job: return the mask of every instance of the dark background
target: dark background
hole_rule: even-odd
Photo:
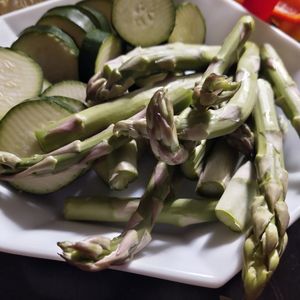
[[[150,300],[170,299],[175,300],[179,299],[198,300],[220,299],[220,295],[235,299],[243,299],[242,282],[240,273],[224,286],[218,289],[210,289],[186,285],[168,281],[118,271],[108,270],[96,273],[89,273],[81,271],[62,262],[44,260],[0,253],[0,299],[8,300],[15,299],[57,299],[61,300],[92,299],[106,300],[111,299],[137,299]],[[289,238],[289,243],[278,268],[271,281],[260,299],[267,300],[293,300],[300,299],[300,219],[288,230]]]

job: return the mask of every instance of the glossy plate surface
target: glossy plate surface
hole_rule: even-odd
[[[215,288],[221,286],[233,277],[241,269],[241,251],[244,237],[231,232],[220,224],[206,224],[182,229],[164,226],[155,228],[152,243],[130,263],[115,269],[196,285]],[[100,224],[86,224],[63,221],[62,214],[63,199],[67,196],[74,195],[96,195],[100,193],[110,193],[91,172],[67,187],[56,193],[39,197],[17,192],[4,184],[0,184],[0,251],[11,253],[55,260],[59,260],[56,241],[82,239],[88,235],[101,234],[111,237],[120,232],[121,228]],[[192,2],[198,4],[204,14],[207,24],[207,44],[220,44],[235,23],[245,12],[239,5],[230,0],[197,0]],[[48,9],[55,6],[75,3],[79,1],[57,0],[43,3],[9,14],[0,18],[0,46],[10,46],[20,31],[33,24]],[[256,24],[256,30],[252,39],[258,43],[269,42],[274,45],[284,60],[289,70],[300,87],[300,48],[299,44],[281,32],[258,20]],[[291,127],[285,141],[285,147],[286,165],[289,172],[289,187],[287,199],[291,216],[291,224],[300,217],[300,162],[299,157],[300,141]],[[122,195],[140,195],[143,191],[143,184],[150,175],[151,162],[144,161],[142,167],[143,177]],[[194,190],[193,184],[183,181],[179,189],[185,191]],[[191,196],[183,192],[182,196]]]

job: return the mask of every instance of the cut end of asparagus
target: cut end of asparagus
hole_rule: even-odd
[[[218,219],[228,227],[232,230],[236,232],[242,232],[243,230],[242,225],[237,222],[236,218],[227,211],[222,209],[216,209],[215,212]]]
[[[130,182],[137,178],[138,174],[138,173],[136,170],[134,171],[130,169],[131,170],[122,170],[112,175],[108,183],[109,183],[110,188],[113,190],[123,190],[127,188]]]
[[[201,182],[201,184],[197,186],[197,193],[200,195],[208,197],[217,198],[222,197],[220,196],[224,193],[225,187],[221,182],[217,181],[212,181],[208,182]]]

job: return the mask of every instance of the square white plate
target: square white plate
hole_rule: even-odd
[[[233,277],[241,268],[241,251],[244,238],[240,235],[233,233],[220,224],[206,224],[182,229],[177,229],[166,226],[156,228],[153,237],[153,242],[129,264],[115,269],[196,285],[215,288],[221,286]],[[56,193],[40,197],[18,192],[4,184],[0,184],[0,251],[11,253],[55,260],[59,260],[56,242],[64,240],[78,240],[93,234],[101,234],[111,237],[120,232],[121,228],[115,228],[101,224],[86,224],[64,221],[62,217],[62,204],[64,197],[72,195],[97,195],[97,193],[111,193],[93,174],[89,173],[66,188]],[[207,25],[207,44],[220,44],[235,23],[245,12],[239,5],[230,0],[196,0],[190,1],[199,5],[206,19]],[[51,7],[74,3],[79,0],[56,0],[43,3],[3,16],[0,20],[0,46],[10,46],[20,31],[36,22],[41,15]],[[289,70],[300,87],[300,47],[298,43],[279,31],[262,22],[257,20],[255,33],[252,39],[259,43],[264,42],[270,42],[275,46],[285,62]],[[289,187],[287,199],[291,216],[291,225],[300,215],[300,166],[299,153],[300,145],[299,138],[291,127],[285,141],[286,166],[289,172]],[[140,179],[123,194],[139,196],[142,192],[142,180]],[[151,162],[144,162],[142,168],[145,178],[148,178]],[[186,182],[182,182],[185,191],[194,189],[193,184]]]

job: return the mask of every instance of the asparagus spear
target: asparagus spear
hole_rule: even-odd
[[[90,80],[87,89],[87,99],[93,103],[98,103],[122,96],[138,79],[161,72],[175,72],[179,71],[192,70],[196,71],[208,65],[216,53],[218,47],[202,45],[190,45],[179,43],[175,43],[147,48],[138,48],[127,54],[119,59],[107,63],[104,67],[103,72],[96,73]]]
[[[51,125],[37,132],[36,136],[42,149],[46,152],[48,152],[74,140],[86,138],[99,131],[110,124],[129,117],[143,108],[143,106],[147,105],[151,97],[157,89],[155,88],[150,88],[141,93],[141,91],[136,92],[111,103],[98,105],[82,111]],[[258,64],[255,55],[255,51],[253,50],[253,57],[254,61],[249,61],[247,58],[241,59],[239,71],[242,75],[239,76],[240,79],[245,77],[238,91],[228,104],[230,106],[224,112],[220,111],[221,115],[217,119],[221,119],[226,121],[228,113],[234,117],[241,115],[245,112],[251,111],[253,102],[250,94],[254,94],[255,89],[253,85],[249,91],[249,86],[254,81],[250,79],[250,74],[258,72],[252,68],[258,68]],[[241,18],[230,35],[231,38],[226,39],[221,49],[219,54],[230,62],[236,60],[234,56],[235,52],[231,49],[238,49],[246,40],[240,36],[248,37],[248,33],[252,31],[253,27],[253,18],[249,16]],[[185,98],[190,100],[190,82],[194,79],[193,83],[200,80],[196,77],[191,76],[187,79],[176,80],[170,83],[167,87],[170,98],[174,104],[174,99],[178,97],[180,90]],[[214,63],[220,68],[228,64],[219,60]],[[211,74],[213,70],[211,66],[205,74]],[[239,99],[247,99],[246,104]],[[249,57],[251,51],[247,51]],[[234,110],[236,114],[232,114]],[[124,109],[125,105],[127,109]]]
[[[289,119],[299,135],[300,135],[300,92],[295,82],[290,75],[285,67],[283,62],[274,48],[269,44],[264,44],[261,49],[261,54],[263,65],[264,70],[267,76],[270,81],[275,92],[277,104],[281,107],[288,119]]]
[[[238,157],[238,153],[225,142],[226,141],[222,139],[215,142],[209,154],[206,159],[203,169],[200,171],[199,178],[196,189],[197,193],[204,196],[211,197],[219,198],[224,192],[234,172],[237,163]]]
[[[198,140],[213,138],[228,134],[237,129],[248,118],[252,111],[256,101],[257,78],[260,62],[259,55],[259,51],[256,45],[248,41],[245,45],[245,50],[238,63],[237,67],[236,80],[242,84],[233,97],[229,101],[227,104],[216,110],[210,109],[206,111],[190,110],[190,113],[186,116],[175,120],[179,139],[192,140]]]
[[[238,63],[236,78],[238,82],[241,82],[241,86],[227,104],[218,109],[210,109],[203,111],[193,109],[189,109],[183,114],[175,117],[175,122],[178,138],[184,140],[199,141],[205,139],[209,139],[225,135],[231,133],[244,123],[251,113],[256,102],[257,88],[257,76],[260,64],[259,51],[258,47],[253,43],[247,42],[245,46],[245,50]],[[114,130],[120,135],[128,135],[136,138],[140,136],[147,137],[146,123],[146,119],[140,119],[136,122],[135,120],[121,121],[116,124]]]
[[[123,198],[104,196],[98,196],[96,197],[70,197],[66,199],[64,206],[64,218],[68,220],[81,221],[121,222],[126,222],[138,207],[139,203],[139,198]],[[170,204],[166,204],[157,218],[157,223],[168,224],[182,227],[195,224],[214,221],[216,220],[215,209],[217,202],[216,200],[198,199],[193,199],[181,198],[170,202]]]
[[[109,185],[111,189],[118,190],[122,190],[126,188],[130,182],[136,179],[138,175],[137,166],[137,145],[135,140],[133,140],[128,143],[123,145],[106,156],[99,159],[94,165],[94,169],[101,178]]]
[[[46,152],[51,151],[67,144],[75,140],[87,138],[97,133],[113,123],[130,117],[146,107],[154,93],[160,88],[164,86],[168,89],[168,94],[174,105],[175,111],[180,111],[190,104],[192,93],[191,88],[193,87],[195,80],[199,80],[200,74],[176,78],[165,83],[151,88],[140,89],[134,92],[128,94],[113,102],[99,104],[72,115],[57,122],[53,123],[37,132],[36,136],[41,147]]]
[[[198,85],[194,90],[193,99],[195,100],[194,105],[197,109],[202,110],[208,109],[211,107],[216,106],[220,104],[229,100],[235,93],[240,86],[240,83],[231,81],[233,80],[224,75],[219,75],[212,73],[207,76],[200,90]]]
[[[244,45],[249,38],[251,34],[254,29],[254,19],[250,16],[242,16],[225,39],[221,48],[208,67],[200,81],[196,83],[194,90],[193,99],[194,106],[201,109],[211,105],[211,101],[207,102],[206,98],[209,91],[205,90],[204,84],[209,76],[213,73],[217,75],[221,75],[233,65],[239,58]],[[230,85],[226,79],[220,82],[222,88],[230,86]],[[202,88],[204,88],[204,92],[206,95],[206,97],[202,97]],[[217,101],[218,97],[213,97],[212,93],[213,100]],[[231,86],[235,89],[238,87],[235,85]]]
[[[58,245],[64,252],[60,255],[68,262],[82,269],[92,271],[101,270],[115,264],[120,264],[132,259],[133,256],[144,248],[151,240],[151,232],[158,216],[164,207],[164,203],[171,191],[171,177],[167,165],[162,162],[158,162],[156,166],[143,196],[136,211],[131,216],[122,234],[111,240],[105,237],[97,236],[91,237],[79,242],[59,242]]]
[[[171,102],[166,94],[166,90],[160,88],[153,96],[148,105],[146,112],[146,117],[147,131],[149,138],[151,148],[156,157],[161,160],[171,165],[180,164],[186,160],[188,156],[187,150],[181,145],[179,143],[175,126],[174,121],[174,114],[173,107]]]
[[[85,165],[99,158],[112,152],[112,151],[129,142],[131,140],[126,137],[115,137],[113,131],[113,125],[108,127],[108,128],[94,136],[83,141],[78,140],[48,154],[37,154],[31,157],[22,158],[2,152],[0,156],[3,175],[0,176],[0,179],[8,181],[17,179],[34,174],[56,173],[70,167],[75,168],[82,168],[82,165]]]
[[[226,140],[230,146],[231,146],[236,149],[247,157],[251,158],[254,154],[254,134],[250,128],[247,124],[248,123],[244,123],[233,132],[230,134],[226,136]]]
[[[256,299],[262,291],[277,267],[281,256],[287,243],[287,236],[286,231],[289,221],[288,207],[284,201],[286,195],[288,174],[284,167],[282,146],[283,142],[282,134],[278,122],[275,108],[272,87],[265,81],[259,78],[258,83],[258,102],[254,110],[256,146],[256,152],[255,163],[257,172],[259,188],[259,195],[252,204],[251,217],[251,229],[244,245],[244,254],[243,277],[246,294],[249,299]]]
[[[243,232],[246,228],[249,222],[249,211],[250,205],[256,193],[255,169],[253,165],[249,160],[239,168],[229,182],[223,194],[217,204],[215,210],[217,218],[232,230],[239,232]]]
[[[202,140],[199,144],[199,145],[195,146],[190,152],[188,157],[187,160],[180,165],[181,170],[185,176],[186,177],[190,179],[195,180],[198,178],[203,163],[203,159],[208,147],[207,142],[206,140]]]

